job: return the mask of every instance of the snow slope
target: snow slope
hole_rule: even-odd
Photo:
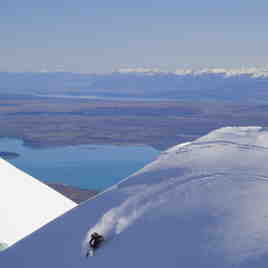
[[[16,168],[4,160],[0,158],[0,238],[0,248],[6,245],[11,245],[39,228],[72,208],[76,206],[76,204],[42,183]]]
[[[268,129],[257,127],[236,127],[219,129],[193,142],[176,146],[161,154],[159,158],[122,182],[93,199],[68,212],[0,254],[0,262],[3,267],[38,268],[56,267],[60,268],[107,267],[126,267],[130,268],[145,267],[194,268],[201,267],[212,268],[247,267],[267,267],[268,259],[268,165],[266,165],[268,157]],[[86,245],[91,231],[98,231],[105,235],[106,241],[93,257],[85,258]]]

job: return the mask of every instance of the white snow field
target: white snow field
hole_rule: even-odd
[[[219,268],[242,267],[267,268],[268,261],[268,130],[260,127],[231,127],[217,130],[193,142],[176,146],[163,153],[156,160],[122,182],[94,198],[73,209],[1,253],[0,258],[1,267],[24,268],[41,268],[54,267],[61,268],[110,267],[135,268],[139,267],[198,268]],[[93,257],[85,258],[89,233],[97,231],[104,235],[106,240]]]
[[[4,160],[0,158],[0,250],[13,244],[41,227],[77,205],[77,204],[30,176],[10,164]]]

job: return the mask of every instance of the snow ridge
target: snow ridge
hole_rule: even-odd
[[[0,205],[0,242],[3,244],[7,244],[10,246],[52,220],[76,206],[76,203],[65,197],[39,181],[11,165],[6,161],[0,158],[0,171],[1,175],[0,184],[0,196],[1,200]]]
[[[142,267],[170,267],[243,268],[266,268],[268,261],[268,183],[268,168],[266,164],[268,156],[268,129],[260,127],[229,127],[216,130],[192,142],[175,146],[160,155],[156,160],[118,184],[103,193],[63,215],[2,253],[0,257],[0,262],[6,267],[34,268],[61,267],[67,268],[104,267],[108,266],[133,268]],[[96,231],[104,235],[105,241],[96,252],[94,257],[85,258],[90,234]]]
[[[207,74],[222,75],[226,77],[245,75],[256,78],[261,77],[268,77],[268,66],[263,66],[265,67],[252,67],[230,68],[213,68],[191,69],[177,69],[174,71],[168,71],[162,70],[159,68],[146,68],[142,67],[134,68],[121,68],[116,71],[120,73],[123,74],[127,74],[132,73],[149,75],[160,74],[175,74],[181,76],[189,75],[198,76]]]

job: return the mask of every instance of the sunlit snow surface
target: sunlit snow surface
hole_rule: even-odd
[[[13,166],[6,161],[0,158],[0,251],[8,246],[6,245],[11,245],[33,232],[77,205],[77,204],[39,181]]]
[[[176,146],[163,153],[152,163],[102,194],[74,209],[0,254],[0,263],[6,267],[23,267],[27,268],[44,267],[130,267],[184,267],[228,268],[233,267],[267,267],[268,259],[268,130],[259,127],[225,128],[217,130],[191,143]],[[84,258],[89,236],[92,231],[98,231],[105,235],[106,240],[94,257]]]

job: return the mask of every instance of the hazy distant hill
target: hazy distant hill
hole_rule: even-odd
[[[213,69],[203,71],[165,72],[131,71],[120,71],[108,74],[88,74],[66,73],[62,72],[54,73],[0,73],[0,89],[3,93],[22,94],[58,94],[81,95],[92,95],[102,97],[119,97],[152,98],[185,99],[203,99],[243,101],[268,101],[268,95],[267,91],[268,85],[268,75],[266,70],[260,69],[237,71],[227,71],[220,69]]]

